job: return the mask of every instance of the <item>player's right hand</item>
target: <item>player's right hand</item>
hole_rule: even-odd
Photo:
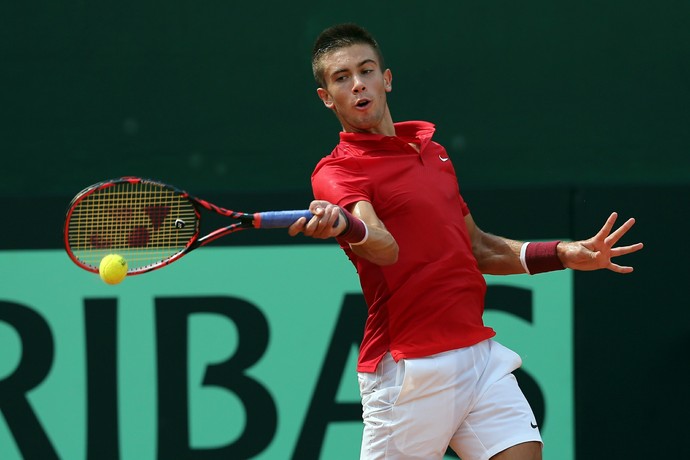
[[[289,227],[288,232],[292,237],[302,232],[305,236],[321,239],[325,239],[335,237],[339,235],[346,229],[347,223],[338,206],[324,200],[315,200],[311,202],[309,209],[314,216],[309,221],[305,218],[301,218]]]

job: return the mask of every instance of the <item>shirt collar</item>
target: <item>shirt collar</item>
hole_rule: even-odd
[[[424,147],[432,137],[435,131],[435,124],[424,121],[406,121],[400,122],[394,124],[396,135],[394,136],[407,143],[417,143]],[[381,141],[392,137],[380,134],[362,133],[340,132],[340,140],[345,143],[356,144],[360,142],[373,141]]]

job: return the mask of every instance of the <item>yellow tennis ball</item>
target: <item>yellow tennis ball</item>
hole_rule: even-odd
[[[117,254],[109,254],[102,259],[99,266],[99,274],[103,281],[112,285],[122,282],[127,275],[128,265],[125,259],[121,256]]]

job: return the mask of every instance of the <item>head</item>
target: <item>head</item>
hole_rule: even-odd
[[[370,46],[377,56],[377,60],[381,69],[385,68],[384,59],[377,42],[369,32],[363,28],[355,24],[340,24],[331,27],[325,30],[320,34],[315,42],[312,53],[312,69],[315,81],[319,87],[325,87],[323,62],[322,58],[330,53],[339,49],[358,44]]]
[[[342,124],[345,131],[360,132],[373,132],[391,134],[393,127],[385,94],[391,91],[392,76],[390,70],[384,67],[382,55],[376,41],[365,29],[353,24],[343,24],[331,27],[320,34],[315,43],[312,55],[312,69],[318,86],[317,93],[325,106],[333,111]]]

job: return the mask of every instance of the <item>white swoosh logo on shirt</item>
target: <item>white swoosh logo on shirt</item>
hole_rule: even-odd
[[[439,159],[444,162],[449,160],[449,157],[441,157],[439,154]]]

